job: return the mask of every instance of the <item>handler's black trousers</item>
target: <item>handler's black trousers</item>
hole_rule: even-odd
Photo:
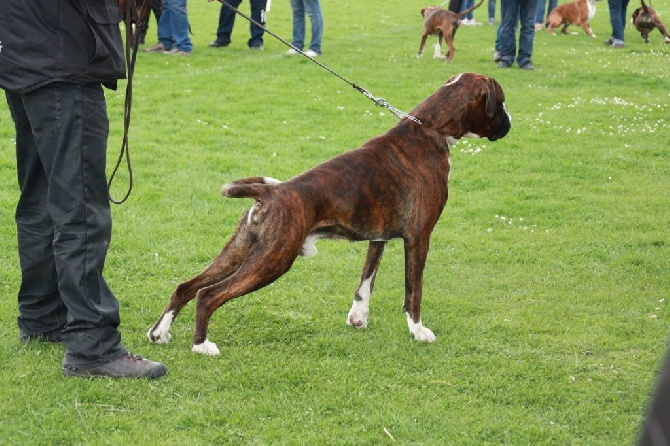
[[[105,100],[101,84],[75,85],[64,83],[52,83],[25,94],[5,93],[16,129],[16,153],[20,196],[16,211],[18,246],[22,280],[18,296],[19,315],[18,322],[22,337],[61,331],[60,340],[68,347],[63,366],[86,368],[118,359],[128,351],[121,344],[121,336],[117,328],[120,322],[118,301],[108,287],[102,275],[106,255],[111,236],[111,218],[105,173],[107,140],[109,127]]]

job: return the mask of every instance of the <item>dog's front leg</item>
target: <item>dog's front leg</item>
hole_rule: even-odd
[[[421,316],[422,280],[429,243],[428,238],[422,237],[418,240],[405,239],[405,272],[406,292],[404,306],[404,310],[407,316],[407,320],[410,333],[416,341],[432,342],[437,338],[430,329],[422,325]]]
[[[347,325],[364,328],[368,326],[369,302],[375,279],[381,260],[386,245],[386,241],[371,241],[369,245],[366,260],[362,271],[360,283],[355,293],[354,300],[347,317]]]
[[[591,37],[595,38],[596,36],[593,32],[589,24],[582,24],[580,25],[586,34]]]

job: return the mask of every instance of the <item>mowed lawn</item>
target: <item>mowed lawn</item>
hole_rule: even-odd
[[[636,441],[667,345],[670,290],[670,250],[668,239],[670,168],[670,47],[655,30],[648,45],[629,24],[624,49],[614,50],[603,45],[610,32],[607,2],[597,2],[593,39],[574,26],[575,35],[536,34],[533,60],[536,71],[496,69],[492,58],[496,27],[486,25],[486,4],[474,12],[482,27],[459,27],[453,63],[432,59],[434,39],[429,37],[424,58],[417,58],[423,1],[324,0],[323,54],[317,59],[340,77],[301,56],[287,56],[284,44],[266,34],[264,52],[247,49],[248,23],[238,16],[231,46],[212,50],[220,4],[192,0],[188,6],[195,52],[189,57],[139,53],[135,76],[130,143],[134,185],[128,202],[113,206],[114,231],[104,275],[121,303],[123,342],[134,352],[169,365],[169,376],[157,381],[64,379],[60,370],[64,346],[18,342],[16,296],[20,281],[13,212],[18,198],[13,127],[5,101],[0,101],[0,444],[166,444],[349,445],[394,444],[627,445]],[[217,358],[190,352],[195,318],[193,302],[176,318],[170,345],[149,345],[144,334],[162,311],[176,284],[198,273],[217,255],[251,200],[223,198],[219,192],[224,182],[257,174],[286,179],[388,130],[398,119],[351,87],[351,82],[407,112],[455,74],[467,71],[493,76],[502,84],[513,120],[510,135],[499,141],[463,140],[451,148],[450,199],[433,235],[424,277],[423,322],[437,334],[435,344],[412,342],[401,307],[404,296],[404,257],[402,240],[389,242],[372,297],[368,329],[360,330],[344,325],[368,245],[338,241],[319,241],[317,257],[297,259],[291,271],[268,287],[221,307],[212,318],[208,337],[222,350]],[[124,81],[118,91],[107,91],[111,127],[107,172],[111,173],[121,147]],[[291,40],[290,2],[274,0],[266,25],[283,38]],[[111,189],[115,199],[124,196],[130,178],[124,160]],[[655,2],[662,19],[670,26],[670,4]],[[154,45],[156,26],[152,18],[147,45]]]

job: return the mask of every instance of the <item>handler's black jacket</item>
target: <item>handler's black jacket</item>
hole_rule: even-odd
[[[0,15],[0,88],[16,93],[23,94],[50,83],[58,81],[77,84],[100,83],[109,88],[116,89],[117,80],[125,77],[125,64],[123,44],[119,27],[121,16],[117,0],[3,0]]]

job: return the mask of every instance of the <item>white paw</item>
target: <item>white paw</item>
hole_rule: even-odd
[[[408,314],[407,319],[409,330],[415,341],[430,342],[434,342],[436,339],[436,337],[432,331],[428,328],[423,326],[421,321],[414,323]]]
[[[166,344],[170,342],[171,338],[171,334],[168,332],[162,332],[154,331],[152,332],[151,330],[147,333],[147,337],[150,342],[158,344]]]
[[[410,333],[413,335],[415,341],[432,342],[436,341],[436,337],[434,334],[429,328],[422,326],[415,330]]]
[[[216,344],[206,339],[203,343],[199,344],[193,344],[192,351],[196,353],[204,354],[214,356],[221,354]]]
[[[348,314],[347,319],[347,325],[362,328],[366,328],[368,324],[368,311],[361,311],[355,308],[355,303],[354,305]]]
[[[171,335],[169,332],[174,316],[174,312],[168,312],[162,317],[157,325],[153,328],[148,331],[147,336],[148,340],[153,343],[160,344],[165,344],[169,343],[171,339]]]

